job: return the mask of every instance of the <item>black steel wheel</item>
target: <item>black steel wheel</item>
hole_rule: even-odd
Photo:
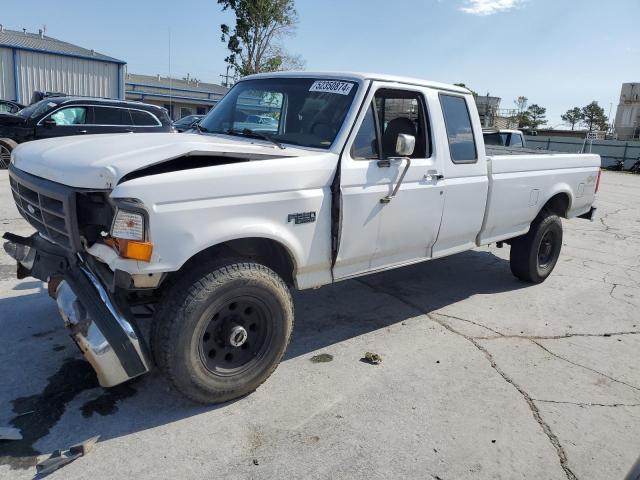
[[[177,389],[186,396],[201,403],[218,403],[234,399],[252,392],[272,374],[285,351],[293,326],[293,306],[288,287],[276,273],[263,265],[235,260],[217,260],[186,271],[164,292],[152,326],[151,335],[151,346],[157,364]]]
[[[260,362],[268,349],[272,340],[273,329],[268,319],[274,315],[269,306],[256,297],[243,296],[229,299],[223,305],[212,308],[215,312],[209,311],[204,314],[211,319],[207,322],[201,323],[204,328],[200,335],[199,354],[201,360],[208,370],[217,375],[226,376],[236,375]]]
[[[528,233],[511,241],[510,261],[511,271],[517,278],[530,283],[541,283],[548,277],[555,267],[561,251],[563,234],[560,218],[551,212],[543,210],[533,222]]]

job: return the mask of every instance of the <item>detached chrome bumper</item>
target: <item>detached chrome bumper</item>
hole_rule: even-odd
[[[56,250],[54,245],[36,235],[27,238],[6,234],[5,250],[18,262],[18,271],[21,277],[32,276],[44,281],[48,281],[55,276],[62,276],[63,280],[56,286],[55,295],[59,311],[71,336],[96,372],[100,386],[111,387],[148,372],[152,366],[145,351],[145,345],[134,324],[123,315],[110,295],[98,279],[85,264],[74,258],[66,256],[63,251]],[[48,268],[55,264],[55,269]]]

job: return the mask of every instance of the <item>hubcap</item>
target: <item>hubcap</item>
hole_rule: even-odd
[[[199,354],[202,362],[208,370],[217,375],[224,376],[236,375],[250,368],[261,359],[267,350],[271,339],[272,333],[269,310],[265,304],[256,298],[247,296],[232,299],[207,312],[208,322],[201,331],[199,345]]]
[[[229,343],[234,347],[239,347],[243,345],[247,339],[248,335],[246,330],[242,326],[236,325],[231,330],[231,334],[229,339]]]
[[[538,263],[541,268],[547,268],[553,260],[554,242],[554,235],[551,231],[547,231],[542,237],[538,252]]]

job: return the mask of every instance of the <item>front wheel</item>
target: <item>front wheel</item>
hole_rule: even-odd
[[[187,273],[175,282],[164,295],[152,328],[151,343],[156,363],[180,392],[193,400],[203,403],[220,403],[243,396],[253,391],[268,378],[280,362],[290,338],[294,317],[292,300],[287,286],[275,272],[260,264],[229,260],[214,262]]]
[[[512,240],[510,255],[510,265],[512,273],[518,278],[526,282],[535,284],[543,282],[553,270],[559,257],[562,245],[563,233],[561,221],[557,215],[547,211],[542,211],[532,224],[529,233]]]
[[[0,138],[0,169],[7,169],[10,163],[11,152],[16,148],[18,144],[13,140],[6,138]]]

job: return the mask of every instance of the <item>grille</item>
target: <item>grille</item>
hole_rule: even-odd
[[[72,188],[31,175],[14,168],[10,166],[10,184],[14,200],[20,213],[35,229],[48,239],[68,250],[77,251],[79,247],[79,239],[77,227],[75,200],[75,192]]]

